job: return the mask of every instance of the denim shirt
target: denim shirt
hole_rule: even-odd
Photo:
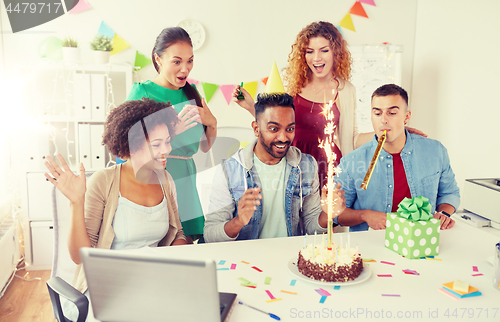
[[[438,205],[446,203],[457,209],[460,203],[460,196],[454,173],[450,166],[450,162],[446,148],[438,141],[406,132],[406,144],[400,153],[412,197],[424,196],[429,199],[433,214]],[[343,157],[339,165],[342,171],[336,179],[345,191],[346,207],[356,210],[368,209],[388,213],[392,210],[394,186],[393,161],[392,155],[382,149],[368,186],[367,190],[360,188],[378,143],[376,135],[373,140]],[[350,231],[356,231],[368,230],[369,225],[365,222],[351,227]],[[333,221],[338,224],[338,217]]]
[[[231,238],[224,232],[224,224],[238,215],[238,202],[248,188],[261,187],[259,175],[253,165],[253,149],[256,144],[249,144],[245,149],[237,151],[231,158],[223,162],[225,170],[221,167],[216,170],[210,198],[209,212],[206,217],[204,235],[206,242],[237,240],[259,239],[259,229],[262,218],[263,203],[273,200],[261,200],[261,204],[257,205],[253,215],[248,224],[243,227],[236,238]],[[319,184],[316,160],[308,154],[302,154],[296,147],[290,147],[286,156],[287,160],[285,168],[285,216],[288,236],[295,236],[302,235],[306,232],[311,235],[316,229],[319,233],[327,230],[319,225],[318,219],[321,212],[319,190]]]

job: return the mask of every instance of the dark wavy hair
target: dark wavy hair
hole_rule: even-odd
[[[372,101],[374,97],[382,97],[395,95],[395,96],[399,95],[400,96],[404,99],[408,107],[408,95],[406,91],[401,87],[395,84],[385,84],[376,89],[372,95],[371,97]]]
[[[309,44],[309,39],[317,37],[323,37],[328,40],[333,52],[333,76],[345,80],[349,80],[351,76],[351,68],[352,60],[351,55],[347,47],[347,43],[343,38],[338,29],[332,24],[328,22],[321,21],[311,23],[300,31],[296,38],[295,42],[292,46],[292,50],[288,57],[289,66],[286,70],[284,80],[287,85],[287,92],[291,95],[295,97],[306,85],[312,72],[308,66],[305,59],[306,49]]]
[[[155,58],[155,54],[161,57],[161,56],[167,48],[177,43],[182,42],[188,43],[192,48],[192,42],[187,32],[183,28],[179,27],[172,27],[163,29],[156,39],[152,52],[152,58],[153,64],[158,74],[160,70]],[[194,99],[199,107],[202,107],[201,97],[195,89],[187,82],[182,88],[188,100]]]
[[[129,158],[131,153],[135,152],[140,149],[148,138],[148,132],[152,131],[157,126],[163,124],[167,125],[168,130],[171,136],[175,135],[174,130],[175,125],[179,121],[176,111],[170,103],[159,102],[148,98],[144,98],[140,100],[127,101],[111,111],[106,120],[103,138],[103,142],[108,148],[109,152],[121,158]]]
[[[288,94],[284,93],[262,93],[258,94],[256,103],[255,104],[255,119],[257,120],[259,115],[263,113],[267,108],[279,106],[284,107],[289,107],[295,110],[293,103],[293,97]]]

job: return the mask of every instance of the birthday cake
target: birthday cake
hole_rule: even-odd
[[[363,272],[363,263],[361,258],[355,249],[351,248],[339,247],[336,243],[332,243],[332,250],[328,250],[326,245],[309,245],[299,251],[297,266],[299,272],[308,277],[319,281],[334,282],[345,282],[354,280]]]

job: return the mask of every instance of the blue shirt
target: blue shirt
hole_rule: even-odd
[[[457,209],[460,203],[460,196],[454,173],[451,167],[446,148],[438,141],[412,134],[406,131],[406,143],[400,155],[402,159],[408,183],[412,197],[424,196],[428,198],[434,213],[437,206],[444,203],[450,204]],[[375,135],[374,139],[343,157],[339,165],[342,171],[335,180],[340,183],[345,193],[346,207],[356,210],[362,210],[367,209],[386,213],[391,212],[394,188],[393,161],[391,154],[382,149],[368,186],[367,190],[360,188],[378,143]],[[351,227],[350,231],[359,231],[368,230],[369,225],[365,222]],[[338,216],[333,222],[338,223]]]

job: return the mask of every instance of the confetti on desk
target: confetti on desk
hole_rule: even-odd
[[[380,261],[380,263],[391,265],[396,265],[393,263],[384,261]]]
[[[417,275],[421,275],[419,273],[413,270],[407,269],[403,270],[402,271],[406,274]]]
[[[479,274],[472,274],[472,276],[475,276],[473,277],[478,276],[483,276],[483,274],[481,273],[477,273]]]
[[[478,270],[477,266],[473,266],[473,272],[478,272]]]
[[[273,295],[269,290],[265,290],[265,291],[272,300],[275,299],[276,299]]]
[[[296,292],[292,292],[284,290],[281,290],[281,292],[293,295],[297,295],[297,293]]]
[[[327,296],[325,295],[321,297],[320,302],[321,303],[323,304],[327,298]]]
[[[274,299],[268,300],[265,302],[269,303],[279,301],[283,299],[281,298],[276,298]]]
[[[382,296],[389,297],[401,297],[401,295],[397,294],[382,294]]]
[[[336,286],[334,286],[334,290],[340,290],[340,286],[338,285]]]
[[[219,265],[224,265],[226,261],[224,260],[220,260],[218,264]]]
[[[264,283],[264,284],[269,285],[271,281],[271,277],[266,277]]]
[[[253,283],[244,278],[241,277],[237,279],[243,282],[239,285],[252,288],[256,288],[257,284],[255,283]]]
[[[327,291],[321,288],[319,289],[325,294],[323,295],[330,296],[332,295]]]
[[[388,274],[384,275],[376,275],[379,277],[392,277],[392,275],[391,274]]]
[[[229,270],[229,268],[217,268],[218,272],[220,269],[220,271],[225,270]]]
[[[236,264],[233,263],[233,265],[232,263],[230,269],[233,270],[237,269],[236,268]]]
[[[377,261],[372,258],[369,258],[367,259],[363,258],[362,261],[365,262],[375,262]]]
[[[245,264],[249,264],[251,263],[244,261],[240,261]]]
[[[295,286],[297,280],[296,279],[292,279],[290,283],[290,286]]]
[[[442,259],[434,258],[434,256],[429,256],[424,258],[427,260],[429,260],[442,261]]]
[[[252,268],[258,271],[258,272],[262,272],[263,271],[255,266],[250,267]]]

